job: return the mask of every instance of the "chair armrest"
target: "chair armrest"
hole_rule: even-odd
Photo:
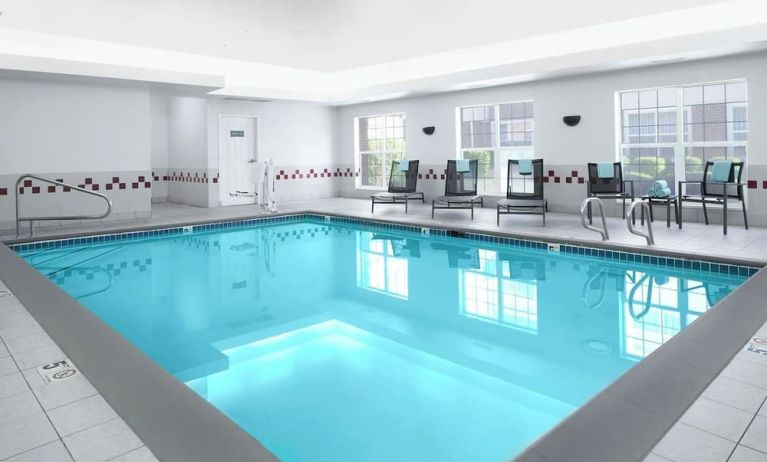
[[[683,185],[690,184],[698,184],[702,185],[704,182],[700,180],[686,180],[682,181],[678,181],[678,185],[677,196],[681,199],[683,196]]]
[[[627,182],[630,186],[630,189],[632,198],[635,197],[634,184],[634,180],[623,180],[624,188],[624,192],[625,190],[625,185]]]

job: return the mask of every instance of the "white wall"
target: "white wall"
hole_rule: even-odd
[[[335,108],[315,104],[283,101],[277,102],[260,102],[211,98],[208,102],[208,167],[217,171],[219,166],[218,121],[220,114],[241,114],[257,117],[258,123],[257,143],[258,161],[274,159],[277,174],[281,171],[294,174],[297,169],[300,173],[297,178],[278,179],[276,183],[276,192],[278,201],[290,201],[338,196],[339,190],[337,177],[320,175],[326,169],[331,172],[338,167],[335,146]],[[220,201],[217,183],[211,190],[211,205],[218,205]]]
[[[0,195],[0,229],[13,226],[13,184],[21,173],[33,173],[60,179],[76,184],[86,184],[88,189],[95,189],[110,196],[114,204],[113,218],[132,218],[149,215],[151,189],[145,187],[144,182],[137,188],[132,187],[141,176],[148,177],[150,170],[150,124],[149,93],[147,89],[135,87],[36,80],[18,80],[0,79],[0,192],[6,189],[6,195]],[[47,187],[34,183],[36,193],[30,188],[25,190],[22,205],[27,213],[43,214],[58,213],[93,213],[102,208],[101,202],[89,199],[71,200],[76,193],[48,192]],[[105,190],[114,177],[126,185],[125,189]]]
[[[168,158],[168,120],[169,102],[167,96],[154,90],[150,95],[151,127],[151,164],[153,176],[152,193],[152,202],[163,202],[167,200],[168,192],[168,186],[167,181],[163,179],[167,176]]]
[[[179,177],[193,178],[195,174],[201,176],[208,171],[208,165],[207,144],[208,140],[207,125],[207,99],[203,97],[171,96],[168,101],[168,174],[171,179],[168,183],[168,200],[172,202],[201,206],[208,206],[209,197],[207,188],[203,183],[180,179]]]
[[[609,161],[616,157],[615,108],[615,92],[621,90],[745,78],[749,85],[749,177],[759,179],[759,190],[751,190],[750,206],[755,215],[761,215],[761,222],[767,222],[767,206],[762,205],[765,201],[757,201],[763,194],[761,179],[767,179],[767,162],[767,132],[760,128],[767,126],[767,52],[716,59],[565,78],[499,87],[340,107],[338,111],[338,144],[340,163],[354,163],[353,128],[354,117],[396,112],[406,112],[406,133],[408,158],[421,160],[421,172],[431,168],[441,173],[446,160],[456,155],[456,136],[455,109],[459,106],[533,99],[535,115],[535,154],[544,159],[547,169],[552,168],[562,177],[562,184],[546,184],[546,192],[555,210],[573,211],[585,194],[585,184],[565,184],[564,176],[575,169],[583,176],[586,161]],[[438,194],[444,186],[441,181],[421,181],[421,187],[430,195]],[[562,116],[580,113],[582,120],[579,126],[573,128],[563,125]],[[369,192],[347,187],[342,190],[343,196],[366,197]],[[436,133],[431,136],[423,135],[421,127],[436,125]]]

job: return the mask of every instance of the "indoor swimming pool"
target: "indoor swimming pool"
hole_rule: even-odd
[[[118,238],[80,239],[65,243],[20,246],[15,249],[24,259],[197,394],[212,404],[283,461],[424,461],[508,461],[743,283],[755,269],[559,246],[417,229],[303,215],[262,223],[197,227]]]

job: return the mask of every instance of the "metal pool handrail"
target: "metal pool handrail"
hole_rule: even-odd
[[[16,228],[16,236],[19,237],[21,233],[20,228],[20,223],[24,221],[29,221],[29,235],[34,237],[34,230],[33,225],[34,221],[59,220],[101,219],[107,217],[112,212],[112,203],[107,196],[82,188],[76,186],[30,174],[24,174],[17,179],[15,186],[15,206]],[[80,215],[58,216],[44,216],[34,217],[36,216],[24,217],[20,215],[20,200],[19,196],[21,183],[26,179],[34,179],[46,183],[67,188],[101,198],[107,202],[107,209],[105,213],[98,215]]]
[[[647,245],[654,245],[655,241],[652,229],[652,225],[650,217],[650,207],[648,203],[643,201],[632,202],[627,211],[627,218],[626,218],[628,230],[631,233],[643,237],[647,240]],[[634,209],[638,206],[642,208],[642,215],[647,215],[647,234],[641,231],[635,230],[632,218],[633,217]]]
[[[596,197],[589,197],[584,199],[580,208],[580,219],[582,224],[585,228],[598,233],[602,236],[602,240],[609,240],[609,235],[607,228],[606,221],[602,201]],[[602,229],[588,224],[586,215],[588,206],[593,202],[598,205],[599,213],[601,217],[602,225]]]

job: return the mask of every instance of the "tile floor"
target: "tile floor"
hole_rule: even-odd
[[[62,462],[66,461],[87,462],[121,461],[146,462],[157,460],[128,426],[107,403],[81,372],[61,381],[46,382],[37,367],[67,359],[62,351],[0,280],[0,462]]]
[[[767,323],[754,336],[660,441],[644,461],[648,462],[767,462]]]
[[[13,297],[0,297],[0,461],[140,461],[156,459],[82,375],[58,384],[46,384],[35,367],[64,358],[63,353]],[[656,446],[645,460],[649,462],[728,462],[767,461],[767,343],[766,324],[731,362]],[[381,206],[371,215],[368,201],[340,198],[282,204],[281,212],[309,210],[436,226],[457,225],[471,229],[501,231],[532,237],[550,237],[599,241],[598,235],[581,227],[578,216],[562,214],[549,214],[546,227],[542,227],[538,216],[503,216],[501,227],[496,226],[494,209],[477,209],[475,220],[470,222],[468,211],[437,211],[437,219],[431,220],[429,205],[412,204],[406,216],[403,207]],[[763,262],[767,261],[767,228],[752,227],[749,231],[732,225],[728,236],[723,236],[719,225],[686,224],[683,230],[667,227],[662,219],[655,222],[657,249]],[[177,224],[251,216],[260,213],[255,205],[211,209],[169,204],[156,204],[150,219],[121,222],[82,223],[38,228],[38,237],[49,237],[78,232],[117,231],[142,226],[171,226]],[[607,218],[612,243],[646,249],[643,239],[628,233],[624,220]],[[0,231],[0,239],[13,237],[10,231]]]

